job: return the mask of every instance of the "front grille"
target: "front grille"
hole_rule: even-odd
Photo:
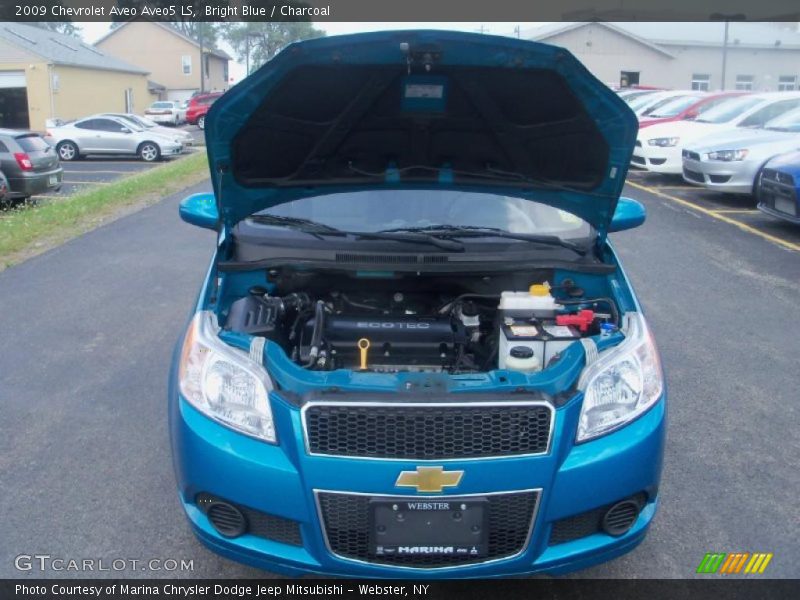
[[[635,164],[640,165],[646,165],[646,161],[643,157],[639,157],[639,156],[634,155],[631,157],[631,161]]]
[[[442,404],[426,405],[408,404],[321,403],[308,405],[303,412],[309,453],[314,454],[372,458],[429,460],[483,458],[547,453],[549,445],[552,410],[548,405],[524,403],[499,405],[478,403],[453,405]]]
[[[643,492],[612,505],[607,505],[566,518],[555,521],[552,525],[549,541],[549,545],[555,545],[568,542],[602,532],[617,535],[626,532],[635,521],[647,498]]]
[[[699,153],[692,151],[687,150],[683,150],[682,154],[683,158],[687,158],[692,160],[699,161],[701,160],[700,155]]]
[[[789,186],[794,186],[794,178],[791,174],[783,172],[768,168],[764,168],[762,175],[763,179],[772,181]]]
[[[709,174],[709,179],[711,183],[720,184],[727,183],[731,179],[731,175],[719,175]]]
[[[703,183],[705,182],[703,174],[695,171],[684,168],[683,173],[685,178],[699,183]]]
[[[288,519],[265,513],[244,507],[240,507],[246,518],[248,525],[247,533],[263,538],[286,544],[297,546],[302,546],[302,541],[298,522],[293,520]]]
[[[375,556],[370,553],[369,538],[369,510],[370,496],[341,493],[318,492],[317,497],[322,521],[329,549],[340,557],[380,564],[421,568],[431,568],[461,565],[510,557],[521,553],[526,547],[538,500],[538,491],[526,491],[488,495],[488,551],[486,556],[475,558],[467,556],[449,556],[435,555],[431,556],[409,555]],[[458,501],[458,497],[440,496],[452,501]]]
[[[245,533],[286,544],[298,546],[302,545],[299,522],[269,514],[247,507],[232,503],[204,492],[197,495],[196,502],[198,508],[205,513],[218,532],[227,537],[235,537]]]
[[[578,515],[559,520],[553,523],[549,541],[550,546],[563,543],[578,539],[597,533],[601,530],[602,519],[608,507],[602,507],[597,509],[578,514]]]

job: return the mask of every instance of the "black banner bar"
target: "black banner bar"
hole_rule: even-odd
[[[0,6],[0,21],[125,21],[133,19],[148,19],[160,21],[290,21],[311,20],[321,22],[401,22],[412,21],[416,23],[458,21],[479,22],[632,21],[706,21],[711,20],[800,21],[800,7],[797,0],[681,0],[542,0],[463,0],[459,1],[437,0],[3,0]]]
[[[353,600],[360,599],[457,600],[585,600],[589,599],[614,600],[638,599],[645,600],[786,600],[800,596],[800,581],[735,578],[721,578],[715,575],[713,579],[670,580],[511,579],[492,581],[483,580],[471,581],[375,581],[338,579],[320,580],[309,578],[294,580],[106,580],[102,579],[44,580],[0,580],[0,597],[4,600],[149,600],[156,598],[191,600],[215,599],[234,600],[302,600],[310,598]]]

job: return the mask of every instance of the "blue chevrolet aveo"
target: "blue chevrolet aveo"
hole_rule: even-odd
[[[641,225],[646,215],[640,203],[620,197],[637,131],[637,119],[624,103],[564,49],[520,40],[467,33],[405,31],[324,38],[293,44],[218,100],[207,115],[206,132],[213,193],[190,196],[179,207],[184,221],[217,231],[216,251],[173,361],[169,397],[171,436],[179,495],[192,529],[205,545],[226,557],[275,572],[362,577],[488,577],[581,569],[620,556],[641,543],[656,511],[665,434],[666,390],[660,362],[646,319],[606,234]]]

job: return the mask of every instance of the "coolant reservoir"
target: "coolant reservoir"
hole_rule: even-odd
[[[510,370],[528,373],[535,372],[541,370],[542,366],[541,362],[535,354],[533,349],[528,346],[514,346],[509,349],[504,361],[504,368]]]
[[[529,318],[553,318],[556,311],[563,308],[561,305],[557,304],[550,292],[550,285],[546,283],[531,285],[528,291],[505,291],[501,293],[499,308],[503,316]]]

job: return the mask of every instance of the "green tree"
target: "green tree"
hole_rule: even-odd
[[[81,28],[70,21],[62,21],[60,22],[29,22],[27,24],[58,33],[68,35],[80,39],[81,35],[80,36]]]
[[[316,29],[310,22],[247,22],[226,25],[220,32],[222,36],[231,46],[236,54],[238,60],[249,63],[249,71],[252,72],[276,54],[278,50],[292,42],[325,36],[324,31]]]

